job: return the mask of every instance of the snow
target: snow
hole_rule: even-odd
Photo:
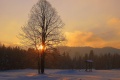
[[[45,74],[41,74],[39,75],[37,74],[37,70],[29,69],[26,69],[22,70],[12,70],[4,71],[0,71],[0,80],[120,80],[120,70],[93,70],[93,72],[86,72],[83,70],[67,70],[47,69],[45,70]]]

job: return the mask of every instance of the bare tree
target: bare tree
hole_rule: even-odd
[[[42,45],[43,47],[43,49],[41,51],[41,72],[43,75],[44,71],[44,64],[45,52],[45,48],[50,48],[60,44],[61,42],[65,40],[65,39],[62,33],[62,29],[64,25],[60,17],[57,13],[56,11],[51,5],[48,1],[44,0],[39,0],[32,8],[30,14],[29,19],[26,25],[22,27],[22,31],[24,32],[19,35],[21,36],[23,41],[21,41],[25,43],[24,44],[34,47],[37,49],[38,44],[39,46]]]

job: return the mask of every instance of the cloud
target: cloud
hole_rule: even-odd
[[[105,41],[101,38],[95,35],[94,33],[90,32],[84,32],[77,31],[73,32],[66,32],[67,44],[67,46],[86,46],[99,47],[103,47],[105,45]]]
[[[105,18],[107,19],[103,20],[103,22],[101,21],[97,27],[92,28],[87,31],[92,32],[103,39],[107,41],[115,41],[120,40],[120,30],[119,32],[120,28],[120,18],[116,17],[108,17],[110,18]]]
[[[117,48],[120,48],[120,44],[119,46],[120,42],[120,40],[115,40],[117,41],[112,41],[106,42],[106,43],[105,47],[106,46]]]
[[[111,35],[111,38],[113,38],[114,37],[114,39],[111,40],[115,40],[118,41],[119,40],[120,41],[120,38],[119,37],[120,37],[120,18],[114,17],[109,19],[109,20],[107,21],[107,28],[109,28],[110,32],[109,32],[109,35]],[[114,34],[114,35],[113,34]],[[112,36],[113,35],[113,36]]]
[[[95,33],[91,32],[83,32],[79,31],[76,31],[72,32],[68,32],[64,33],[66,34],[67,41],[66,45],[69,46],[75,46],[73,47],[82,46],[99,47],[109,47],[120,48],[120,44],[119,46],[120,42],[120,39],[114,40],[106,40],[99,36],[95,35]]]
[[[116,17],[109,19],[107,22],[108,26],[115,26],[113,27],[117,26],[115,27],[120,26],[120,19],[118,18],[114,18]]]

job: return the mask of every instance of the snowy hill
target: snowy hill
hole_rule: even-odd
[[[76,70],[48,70],[50,69],[45,70],[45,74],[44,75],[40,74],[40,75],[37,74],[37,70],[27,69],[23,70],[12,70],[1,72],[0,73],[0,80],[120,80],[120,78],[119,73],[120,75],[120,70],[100,70],[96,71],[98,70],[93,70],[93,72],[85,72],[83,69],[82,71]]]

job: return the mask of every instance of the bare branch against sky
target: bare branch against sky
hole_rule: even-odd
[[[62,33],[62,29],[64,25],[64,24],[61,19],[59,15],[57,14],[56,10],[52,7],[50,3],[45,0],[39,0],[32,8],[30,12],[29,20],[28,21],[26,25],[22,27],[22,29],[23,33],[19,35],[22,37],[22,41],[23,41],[25,45],[29,45],[33,47],[37,48],[37,45],[41,45],[43,44],[47,47],[52,47],[57,45],[63,41],[65,40],[65,39]]]

